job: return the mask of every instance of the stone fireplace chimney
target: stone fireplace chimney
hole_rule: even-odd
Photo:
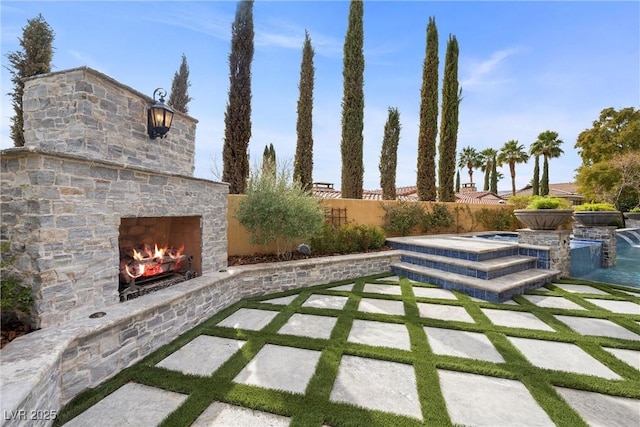
[[[189,242],[197,260],[198,275],[217,271],[227,266],[227,185],[194,177],[196,119],[176,112],[172,127],[166,138],[150,140],[147,134],[147,109],[152,99],[97,71],[85,67],[38,76],[25,81],[24,120],[25,147],[2,150],[1,169],[1,241],[10,243],[10,254],[17,257],[11,271],[3,272],[15,275],[25,285],[31,287],[35,302],[35,327],[47,327],[83,317],[119,302],[119,232],[124,220],[127,225],[138,219],[141,224],[149,223],[148,218],[178,218],[172,224],[188,223]]]

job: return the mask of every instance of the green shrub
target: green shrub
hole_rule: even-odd
[[[426,218],[426,213],[420,204],[415,202],[407,202],[401,201],[394,205],[382,205],[385,212],[383,219],[383,228],[389,235],[396,236],[405,236],[410,234],[425,224]]]
[[[34,301],[29,288],[21,285],[18,279],[14,276],[10,274],[7,268],[11,266],[16,258],[8,256],[7,251],[9,247],[9,242],[4,242],[0,247],[0,267],[2,271],[0,281],[0,309],[3,311],[18,311],[28,315],[30,314]]]
[[[320,254],[345,254],[379,249],[384,245],[386,238],[384,231],[379,227],[368,225],[346,224],[339,226],[334,226],[330,224],[325,224],[320,232],[310,240],[310,244],[313,252]]]
[[[514,209],[526,209],[529,204],[534,196],[511,196],[507,201],[507,203],[514,206]]]
[[[453,215],[444,204],[432,204],[432,211],[426,214],[424,218],[423,227],[423,231],[427,232],[431,230],[437,230],[441,231],[447,229],[453,225],[455,220]]]
[[[547,196],[533,196],[530,201],[526,208],[527,209],[569,209],[570,205],[568,201],[560,198]]]
[[[630,210],[630,212],[640,212],[640,206],[636,207]]]
[[[324,213],[317,200],[304,190],[299,182],[294,182],[291,178],[291,173],[288,167],[281,167],[275,176],[270,173],[264,173],[258,168],[254,168],[247,184],[246,197],[241,200],[235,215],[240,224],[250,232],[252,243],[266,245],[275,243],[278,257],[284,259],[290,259],[294,247],[298,240],[307,239],[319,232],[324,222]]]
[[[499,231],[508,230],[512,230],[517,220],[511,209],[494,209],[482,208],[481,210],[476,212],[475,215],[478,222],[484,226],[488,230],[495,230]]]
[[[574,211],[615,211],[617,210],[613,204],[607,203],[587,203],[575,207]]]

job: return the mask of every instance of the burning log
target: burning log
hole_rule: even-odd
[[[120,258],[120,282],[129,285],[133,284],[137,278],[151,278],[179,271],[181,262],[185,261],[187,257],[181,253],[183,248],[177,249],[163,247],[160,250],[156,244],[153,251],[148,245],[137,249],[133,248],[129,253]]]

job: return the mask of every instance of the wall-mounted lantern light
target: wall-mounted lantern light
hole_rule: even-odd
[[[170,129],[174,113],[173,109],[164,103],[164,98],[167,94],[165,90],[157,87],[153,94],[153,104],[148,111],[148,134],[151,139],[155,139],[156,137],[163,138]],[[159,94],[159,100],[156,100],[156,94]]]

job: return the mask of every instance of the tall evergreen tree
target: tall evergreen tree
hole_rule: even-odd
[[[400,136],[400,132],[401,128],[398,109],[389,107],[388,112],[388,118],[384,128],[384,135],[382,145],[379,168],[380,174],[380,183],[382,190],[382,196],[383,200],[396,200],[396,179],[397,157],[397,152]]]
[[[481,162],[481,170],[485,173],[484,180],[483,191],[490,191],[490,178],[492,170],[492,164],[497,154],[496,150],[492,148],[487,148],[480,151],[479,155]]]
[[[459,48],[456,36],[450,35],[447,45],[442,93],[442,107],[439,148],[438,187],[438,199],[442,202],[455,202],[454,187],[454,178],[456,166],[456,149],[457,141],[459,104],[461,100],[458,78],[458,62]]]
[[[498,192],[498,182],[497,161],[497,153],[495,154],[493,158],[491,172],[490,185],[489,189],[492,193],[497,194]]]
[[[532,184],[531,182],[532,188],[532,194],[534,195],[538,195],[540,194],[539,187],[540,182],[539,159],[539,155],[534,153],[530,153],[535,156],[533,173]]]
[[[456,173],[455,191],[457,194],[460,190],[461,183],[460,180],[460,173],[459,168]]]
[[[272,175],[275,179],[276,175],[277,165],[275,148],[271,142],[269,145],[266,145],[263,153],[262,170],[263,175]]]
[[[18,39],[22,50],[11,52],[6,55],[9,62],[8,70],[12,76],[13,91],[8,93],[12,99],[12,104],[15,114],[11,119],[10,135],[16,147],[24,146],[25,142],[24,135],[23,101],[24,89],[24,79],[33,76],[50,72],[54,48],[53,49],[54,32],[40,13],[36,18],[28,20],[26,26],[22,28],[22,37]]]
[[[313,154],[312,119],[313,101],[314,77],[315,70],[313,61],[314,52],[308,32],[305,31],[305,40],[302,53],[302,58],[299,87],[299,97],[297,107],[297,141],[293,176],[294,180],[299,181],[304,189],[309,192],[312,188]]]
[[[251,135],[251,65],[254,51],[253,6],[253,0],[241,0],[237,6],[235,19],[232,25],[231,52],[229,56],[230,78],[229,98],[225,115],[225,135],[223,151],[223,172],[222,179],[230,184],[230,194],[241,194],[245,192],[249,171],[248,146]]]
[[[535,148],[536,153],[543,155],[543,172],[540,181],[540,195],[543,196],[548,195],[549,191],[549,171],[548,160],[551,158],[561,157],[559,156],[564,153],[560,146],[564,142],[558,138],[558,133],[553,131],[548,130],[539,134],[537,141],[532,144],[532,150]]]
[[[439,64],[438,53],[438,34],[434,17],[430,17],[427,27],[426,53],[423,68],[423,78],[421,92],[420,119],[418,142],[417,190],[419,200],[428,201],[435,201],[437,196],[436,185],[436,168],[435,164],[436,150],[436,141],[438,129],[438,68]]]
[[[364,105],[364,94],[363,90],[364,80],[363,27],[363,0],[351,0],[349,13],[348,26],[344,46],[344,65],[343,69],[344,89],[342,104],[342,129],[341,152],[342,162],[341,185],[342,198],[362,199],[363,191],[363,177],[364,173],[363,156],[363,127]]]
[[[189,70],[185,54],[182,54],[182,61],[178,71],[174,73],[172,84],[171,93],[167,104],[175,110],[184,113],[188,113],[188,104],[192,99],[188,93],[188,89],[191,85],[189,78]]]

